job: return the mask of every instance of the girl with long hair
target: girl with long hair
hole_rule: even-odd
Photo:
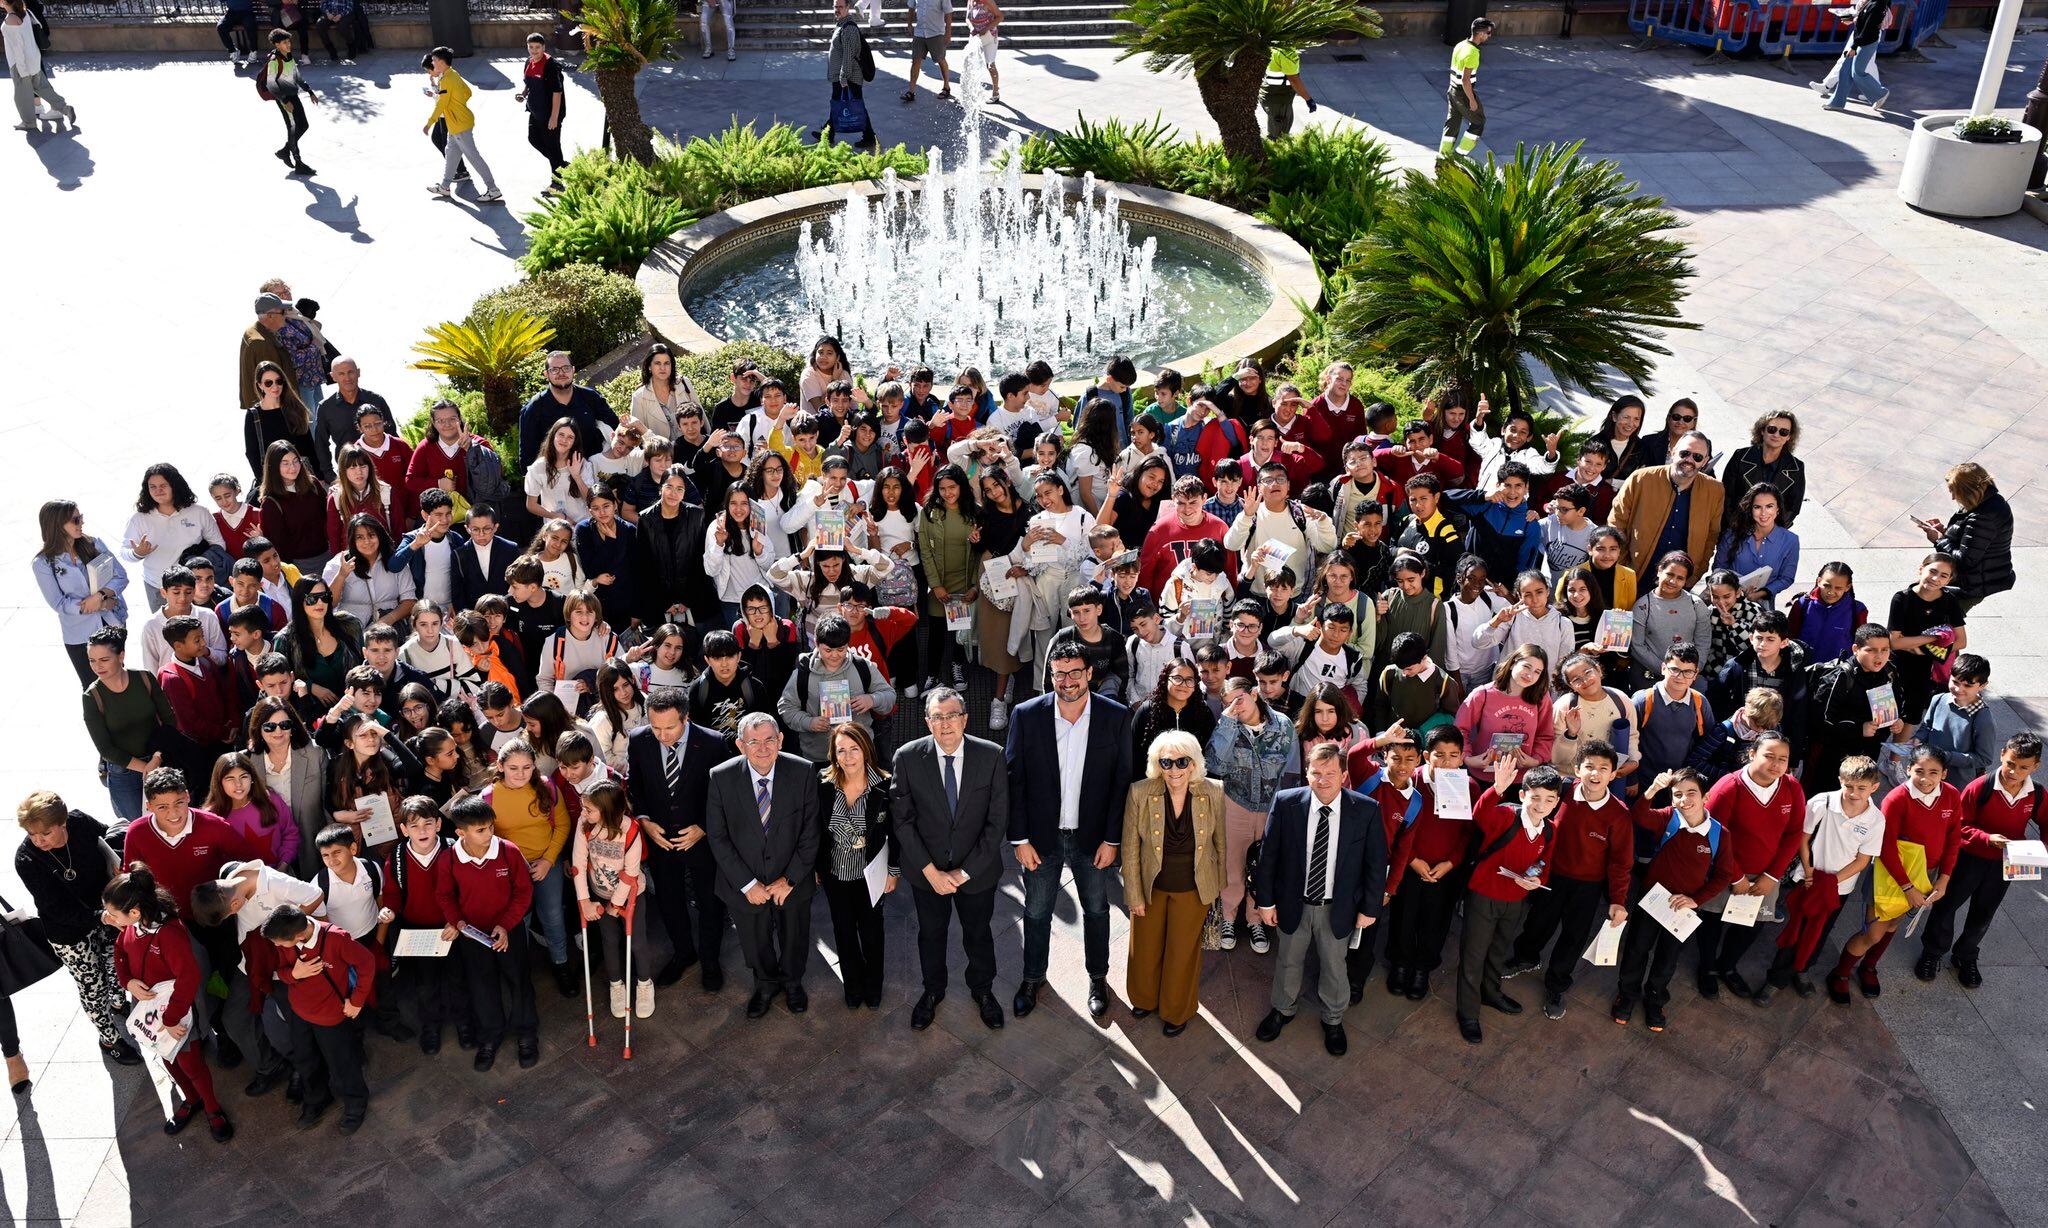
[[[311,454],[315,447],[310,430],[310,414],[282,368],[274,362],[264,361],[257,364],[254,376],[258,394],[255,404],[245,407],[243,431],[245,452],[253,480],[260,480],[264,472],[264,458],[273,442],[289,442],[300,448],[303,454]]]
[[[582,919],[596,930],[609,980],[609,1004],[614,1018],[625,1018],[628,1008],[627,980],[634,984],[631,1008],[637,1018],[648,1018],[654,1011],[654,983],[645,970],[664,966],[667,953],[649,950],[651,908],[633,902],[647,890],[643,859],[647,844],[629,806],[624,788],[607,780],[594,786],[583,798],[572,851],[574,889]],[[628,970],[624,956],[626,913],[631,913],[635,968]]]
[[[642,695],[657,686],[687,687],[695,676],[689,657],[689,638],[682,625],[677,623],[664,623],[656,628],[647,642],[650,650],[647,658],[633,667],[632,676]]]
[[[807,637],[814,637],[819,621],[835,612],[848,587],[855,582],[872,585],[895,568],[891,560],[880,551],[853,546],[843,549],[818,550],[813,542],[801,554],[780,559],[767,571],[768,582],[797,600],[797,617]],[[810,567],[801,565],[808,559]]]
[[[74,501],[59,499],[44,503],[37,514],[41,545],[30,564],[43,600],[59,615],[62,640],[82,688],[95,679],[87,659],[86,640],[103,627],[124,627],[127,622],[127,608],[121,596],[128,578],[125,569],[100,540],[85,533],[83,512]]]
[[[175,901],[145,865],[137,861],[126,872],[113,877],[103,892],[104,920],[118,931],[113,956],[116,977],[134,1000],[158,1003],[156,1025],[183,1046],[164,1064],[181,1100],[163,1127],[167,1135],[181,1132],[203,1107],[213,1139],[221,1144],[231,1140],[235,1132],[215,1092],[211,1073],[196,1037],[191,1035],[195,1003],[204,989],[192,938],[180,920]]]
[[[494,811],[496,835],[517,847],[533,879],[532,918],[539,924],[546,941],[558,988],[567,998],[575,989],[568,971],[569,947],[563,908],[564,871],[558,864],[571,834],[571,823],[563,797],[548,783],[533,744],[523,738],[515,738],[500,747],[492,784],[482,794]],[[534,700],[553,699],[545,692]]]
[[[349,520],[346,548],[327,563],[321,575],[333,589],[338,610],[354,615],[365,627],[382,622],[402,629],[416,602],[417,594],[410,568],[393,571],[386,565],[392,549],[390,533],[384,522],[367,513],[358,513]]]
[[[383,525],[388,536],[394,528],[391,487],[377,476],[372,455],[357,443],[343,444],[337,451],[336,476],[328,497],[327,516],[327,549],[335,555],[346,549],[345,530],[358,515],[369,515]],[[304,449],[301,456],[311,456],[311,449]]]
[[[1111,497],[1109,470],[1118,454],[1118,412],[1116,406],[1106,399],[1096,398],[1084,405],[1079,413],[1068,454],[1068,464],[1073,477],[1076,502],[1094,516]]]
[[[968,475],[963,468],[948,463],[937,470],[932,495],[919,515],[918,549],[929,589],[925,612],[927,671],[923,689],[930,690],[941,676],[949,675],[954,686],[965,686],[964,665],[957,655],[958,645],[948,620],[963,614],[969,618],[978,594],[977,549],[972,539],[980,517]]]
[[[742,486],[756,505],[755,515],[762,531],[764,544],[770,559],[779,559],[792,553],[789,534],[783,527],[783,516],[795,503],[797,491],[786,458],[770,449],[762,449],[750,459]],[[786,613],[787,599],[779,599]]]
[[[350,826],[365,857],[381,858],[396,842],[395,837],[372,842],[365,838],[364,824],[375,812],[363,803],[370,797],[384,797],[395,822],[410,784],[419,774],[419,763],[402,741],[387,736],[387,731],[370,715],[354,710],[321,731],[320,742],[333,746],[334,754],[329,764],[327,798],[330,820]]]
[[[1162,455],[1152,455],[1138,462],[1135,469],[1124,474],[1120,487],[1098,517],[1098,524],[1117,526],[1121,538],[1127,543],[1141,543],[1158,518],[1162,505],[1169,499],[1168,490],[1172,481],[1171,463]]]
[[[598,670],[596,691],[598,699],[588,723],[595,738],[600,759],[614,772],[623,773],[626,769],[628,734],[649,722],[644,697],[635,680],[633,667],[618,658],[606,661]]]
[[[674,351],[666,343],[655,342],[642,362],[640,387],[634,391],[627,414],[628,418],[639,421],[650,434],[673,443],[680,435],[680,419],[685,408],[701,408],[697,395],[689,379],[677,370]]]
[[[1360,719],[1356,708],[1342,689],[1329,682],[1315,683],[1304,698],[1294,723],[1305,763],[1310,749],[1318,742],[1333,742],[1348,755],[1353,747],[1370,740],[1370,734]]]
[[[524,553],[540,562],[543,569],[542,586],[550,592],[563,594],[583,588],[586,580],[580,557],[574,543],[574,533],[570,522],[559,518],[543,520]]]
[[[161,576],[165,568],[180,563],[189,547],[203,544],[221,552],[216,565],[225,565],[225,544],[211,515],[196,507],[197,497],[175,466],[161,462],[146,468],[132,515],[123,532],[121,557],[141,564],[145,597],[151,612],[162,609]]]
[[[1553,752],[1554,728],[1550,698],[1550,665],[1542,647],[1523,643],[1507,654],[1497,666],[1491,684],[1472,691],[1461,705],[1455,722],[1465,739],[1468,763],[1490,770],[1502,760],[1511,764],[1517,781],[1525,771],[1548,763]]]
[[[723,510],[713,515],[703,548],[704,571],[715,587],[721,606],[721,626],[728,626],[739,620],[742,594],[756,585],[766,587],[772,558],[767,552],[767,533],[757,515],[765,510],[751,499],[743,485],[735,484],[726,491]]]
[[[826,389],[831,383],[842,380],[855,385],[855,401],[864,405],[870,402],[865,390],[860,388],[846,358],[844,349],[836,336],[820,336],[813,345],[799,381],[798,405],[803,409],[812,412],[823,412],[826,407]]]
[[[538,519],[559,518],[573,524],[588,514],[588,497],[595,476],[589,459],[581,454],[579,430],[574,419],[564,416],[550,427],[540,452],[528,467],[524,481],[525,505],[528,512]]]
[[[295,586],[291,624],[277,638],[272,648],[288,658],[295,678],[307,684],[310,694],[324,706],[336,704],[344,691],[346,672],[363,661],[363,624],[355,615],[335,608],[333,590],[329,582],[317,576],[302,576]]]
[[[226,820],[242,839],[246,849],[274,868],[291,870],[300,844],[300,830],[287,800],[269,789],[266,775],[248,753],[232,751],[219,757],[214,766],[204,808]]]
[[[400,647],[399,660],[425,676],[435,695],[435,704],[445,699],[470,697],[487,679],[447,625],[446,613],[440,604],[427,600],[419,600],[412,609],[413,633]]]
[[[981,557],[980,568],[999,567],[1007,578],[1021,583],[1030,576],[1017,549],[1031,514],[1005,468],[991,468],[980,474],[981,519],[970,536]],[[1011,679],[1023,671],[1023,665],[1010,648],[1012,610],[997,606],[984,591],[978,593],[975,614],[980,661],[996,675],[995,693],[990,712],[991,728],[998,731],[1006,727],[1009,708],[1016,698],[1010,694]]]
[[[1202,696],[1199,671],[1193,662],[1185,659],[1174,661],[1161,671],[1151,695],[1136,706],[1132,716],[1134,775],[1143,773],[1138,765],[1157,737],[1165,731],[1183,731],[1194,737],[1199,745],[1206,746],[1215,729],[1216,715]]]
[[[409,682],[400,687],[395,697],[386,701],[392,718],[390,732],[404,739],[415,738],[432,724],[436,717],[439,699],[428,686],[415,682]]]
[[[259,516],[265,537],[276,547],[281,557],[293,564],[303,574],[316,574],[331,555],[326,538],[327,495],[315,478],[305,455],[293,443],[282,440],[272,443],[265,454],[263,475],[256,495]]]
[[[532,750],[538,770],[543,777],[552,777],[560,764],[553,752],[563,734],[575,730],[597,741],[589,726],[575,716],[561,698],[551,691],[541,690],[527,699],[520,707],[525,739]]]
[[[922,586],[915,540],[918,514],[915,492],[904,470],[895,464],[881,470],[875,481],[868,509],[871,543],[889,557],[894,566],[876,585],[878,601],[883,605],[914,609]],[[907,677],[917,677],[914,670]]]

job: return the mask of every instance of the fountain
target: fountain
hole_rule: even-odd
[[[981,51],[971,43],[957,85],[963,108],[960,159],[931,148],[926,176],[905,182],[887,170],[880,181],[815,189],[744,204],[679,233],[649,257],[639,274],[651,326],[670,343],[695,352],[738,338],[760,339],[803,353],[821,333],[838,336],[856,370],[878,373],[890,366],[932,365],[948,380],[963,366],[981,366],[989,378],[1039,359],[1050,363],[1070,396],[1114,354],[1128,354],[1145,370],[1171,365],[1185,372],[1279,350],[1301,323],[1294,300],[1313,305],[1320,289],[1308,254],[1273,228],[1222,206],[1162,190],[1023,173],[1014,132],[984,158]]]

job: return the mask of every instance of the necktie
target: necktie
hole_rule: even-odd
[[[664,770],[670,801],[676,801],[679,793],[681,774],[681,751],[679,745],[666,748]]]
[[[1331,808],[1327,805],[1318,807],[1318,816],[1312,842],[1304,900],[1310,905],[1323,904],[1329,863],[1330,825]]]
[[[949,806],[949,812],[957,813],[958,791],[958,782],[953,757],[949,755],[942,755],[944,770],[944,784]]]
[[[769,821],[771,806],[771,794],[769,781],[765,778],[758,781],[757,796],[757,806],[760,823],[765,828]]]

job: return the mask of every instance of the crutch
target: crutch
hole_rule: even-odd
[[[634,972],[632,950],[635,910],[637,903],[639,881],[636,877],[622,875],[620,880],[628,886],[629,897],[624,913],[625,939],[624,969],[623,974],[628,986],[629,999],[625,1018],[623,1060],[631,1061],[632,1056],[631,1035],[632,1023],[637,1005],[637,980]]]
[[[589,923],[579,900],[577,913],[581,930],[579,935],[585,984],[587,1047],[596,1047],[594,1027],[594,1009],[588,936]],[[573,864],[567,868],[572,878],[580,872]]]

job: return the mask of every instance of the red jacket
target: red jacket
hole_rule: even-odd
[[[1221,544],[1228,530],[1224,522],[1212,513],[1204,513],[1201,522],[1191,528],[1182,522],[1177,508],[1162,508],[1159,517],[1148,531],[1140,547],[1141,565],[1139,586],[1156,595],[1162,593],[1170,574],[1187,556],[1192,543],[1202,540],[1214,540]],[[1225,573],[1235,579],[1234,554],[1225,551]]]
[[[182,666],[173,659],[160,668],[157,678],[171,704],[179,731],[202,745],[238,742],[240,706],[236,685],[226,666],[203,654],[190,667]]]
[[[375,981],[376,961],[369,949],[343,931],[318,920],[312,922],[313,932],[305,942],[290,949],[279,948],[278,967],[273,975],[286,991],[293,1011],[309,1024],[319,1027],[335,1027],[348,1018],[343,1009],[344,1003],[354,1004],[359,1010],[370,1002]],[[319,973],[305,977],[295,975],[296,965],[322,960],[325,966]]]
[[[396,434],[387,432],[388,445],[383,455],[370,457],[376,477],[391,487],[394,509],[398,523],[392,527],[394,537],[417,517],[415,496],[408,484],[410,462],[413,454],[413,448]]]
[[[261,858],[265,850],[245,850],[243,840],[224,819],[194,807],[186,834],[174,846],[165,840],[148,814],[137,818],[128,825],[122,852],[124,862],[145,862],[161,886],[172,895],[181,917],[190,920],[192,890],[200,883],[218,878],[226,861]]]
[[[1325,435],[1323,454],[1326,473],[1342,473],[1344,469],[1342,453],[1345,445],[1365,433],[1364,401],[1354,392],[1341,412],[1332,409],[1326,394],[1318,394],[1308,405],[1303,413],[1321,424]]]
[[[462,449],[451,458],[441,450],[436,436],[430,435],[411,451],[403,476],[403,486],[409,506],[416,515],[419,496],[429,489],[435,488],[444,476],[452,480],[456,493],[468,498],[467,477],[467,453],[472,445],[488,442],[479,437],[465,433]],[[399,487],[394,481],[394,492]]]
[[[1647,870],[1647,883],[1663,885],[1673,895],[1685,895],[1697,902],[1712,900],[1742,876],[1732,864],[1732,842],[1724,828],[1721,835],[1719,855],[1715,854],[1712,841],[1705,831],[1695,833],[1685,829],[1681,819],[1680,830],[1658,845]],[[1674,813],[1671,807],[1652,807],[1640,799],[1635,807],[1635,818],[1638,825],[1662,835],[1668,828]]]
[[[326,502],[327,542],[329,553],[342,553],[347,545],[343,540],[343,524],[335,495],[330,491]],[[391,509],[380,505],[374,506],[366,505],[357,508],[358,514],[369,514],[382,523],[395,541],[400,534],[394,523],[394,518]],[[402,496],[395,488],[390,497],[396,503]]]
[[[884,681],[890,681],[889,656],[892,649],[915,630],[918,619],[913,611],[895,607],[882,606],[871,609],[859,629],[854,632],[849,644],[849,650],[867,661]]]
[[[1611,789],[1602,805],[1595,806],[1581,800],[1575,785],[1560,803],[1554,861],[1556,874],[1583,882],[1607,881],[1610,904],[1626,906],[1633,859],[1633,820],[1626,800]]]
[[[2003,851],[1990,840],[1994,834],[2011,840],[2023,839],[2030,822],[2038,827],[2043,800],[2048,796],[2038,785],[2032,785],[2015,806],[1997,787],[1995,770],[1972,782],[1961,791],[1963,806],[1961,832],[1963,853],[1980,858],[2003,861]]]
[[[1706,797],[1707,809],[1725,827],[1724,853],[1730,853],[1737,877],[1782,876],[1798,853],[1803,832],[1807,799],[1800,784],[1789,775],[1781,777],[1769,803],[1760,803],[1745,782],[1749,770],[1745,767],[1722,778],[1713,785]]]
[[[118,931],[114,948],[115,979],[124,986],[134,979],[153,986],[167,980],[176,982],[161,1017],[166,1023],[174,1025],[186,1019],[201,987],[198,963],[192,950],[190,935],[180,920],[173,919],[156,929],[146,929],[139,924]]]
[[[1939,785],[1932,805],[1920,802],[1909,785],[1895,788],[1885,797],[1880,807],[1886,826],[1879,860],[1901,886],[1912,881],[1896,846],[1902,840],[1923,846],[1930,879],[1953,873],[1962,844],[1962,824],[1965,807],[1960,792],[1945,781]]]
[[[420,928],[442,928],[447,922],[440,896],[453,859],[449,841],[442,839],[437,852],[427,867],[421,868],[408,851],[409,842],[402,843],[387,855],[380,906],[391,909],[401,927]]]
[[[1471,891],[1488,898],[1511,903],[1525,899],[1529,893],[1508,876],[1501,873],[1503,869],[1516,876],[1525,876],[1533,867],[1537,881],[1548,882],[1556,833],[1555,819],[1546,820],[1541,838],[1532,839],[1522,826],[1519,809],[1503,805],[1490,787],[1474,806],[1474,821],[1479,828],[1482,851],[1513,827],[1513,833],[1503,846],[1476,864],[1471,877]]]
[[[533,885],[526,863],[515,844],[494,836],[491,854],[479,865],[465,861],[458,844],[450,849],[448,873],[436,883],[444,924],[456,926],[465,922],[487,933],[500,926],[509,932],[524,917],[532,901]]]
[[[1324,473],[1326,466],[1324,451],[1329,442],[1328,426],[1320,419],[1304,413],[1298,413],[1289,423],[1281,427],[1280,461],[1287,468],[1293,491],[1298,492]],[[1290,452],[1285,445],[1291,443],[1301,444],[1306,449],[1299,453]]]
[[[1459,461],[1441,452],[1424,464],[1419,464],[1411,457],[1389,445],[1375,450],[1376,468],[1381,475],[1402,489],[1411,477],[1423,472],[1435,474],[1446,488],[1454,488],[1462,484],[1466,476],[1465,469]]]

